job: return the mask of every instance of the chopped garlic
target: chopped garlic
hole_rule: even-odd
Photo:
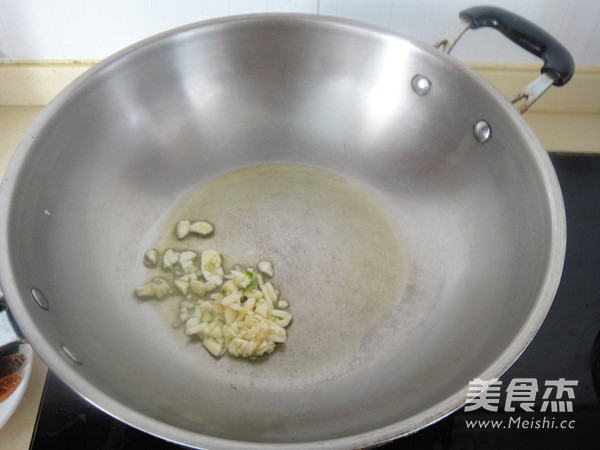
[[[263,298],[264,296],[261,290],[255,289],[253,290],[247,290],[244,295],[248,298],[255,298],[255,299],[259,298]]]
[[[280,325],[280,326],[285,327],[290,323],[291,319],[291,313],[281,310],[275,309],[271,312],[274,317],[273,321]]]
[[[162,268],[169,281],[157,276],[149,282],[135,288],[135,294],[141,298],[161,298],[174,292],[182,298],[177,321],[172,326],[183,327],[184,334],[198,337],[209,353],[218,358],[226,352],[235,357],[254,358],[274,351],[276,344],[284,342],[287,336],[286,329],[292,319],[291,312],[284,310],[289,306],[287,301],[277,299],[280,295],[271,282],[264,282],[262,275],[273,277],[273,265],[268,261],[259,261],[256,271],[252,266],[244,270],[237,263],[227,275],[223,269],[221,253],[214,249],[206,249],[199,253],[191,250],[178,251],[169,248],[162,255]],[[176,224],[175,233],[178,239],[185,239],[191,232],[206,237],[213,233],[214,227],[204,220],[191,223],[187,220],[181,220]],[[151,249],[144,256],[144,264],[148,267],[156,267],[160,259],[159,251]]]
[[[135,294],[140,298],[155,298],[160,299],[166,295],[172,292],[166,280],[160,277],[152,278],[152,281],[142,285],[135,287]]]
[[[212,234],[214,230],[214,228],[209,222],[205,221],[198,221],[190,225],[189,231],[196,234],[197,234],[203,237],[206,237]]]
[[[258,285],[258,279],[257,274],[250,269],[246,269],[248,270],[244,271],[243,277],[238,283],[244,291],[251,291],[256,289]]]
[[[272,284],[269,281],[262,286],[261,291],[263,292],[264,296],[270,304],[270,307],[273,307],[277,298],[277,294],[274,289]]]
[[[174,280],[174,284],[178,291],[183,295],[187,295],[190,285],[190,283],[180,279]]]
[[[181,220],[177,223],[176,227],[176,231],[175,229],[177,239],[183,239],[189,234],[190,230],[191,224],[189,220]]]
[[[220,291],[210,296],[212,300],[198,300],[194,315],[186,317],[184,313],[180,318],[187,335],[197,335],[203,342],[208,351],[215,356],[219,356],[226,352],[236,357],[254,358],[274,351],[276,344],[285,341],[287,336],[285,328],[291,322],[292,316],[288,311],[272,308],[277,299],[278,293],[270,282],[263,285],[262,289],[246,290],[252,271],[248,270],[242,273],[237,271],[231,271],[231,278],[222,285]],[[187,308],[182,306],[182,310],[187,311]]]
[[[194,265],[194,261],[197,256],[197,253],[192,251],[185,251],[180,254],[178,263],[183,273],[188,274],[194,273],[198,268]]]
[[[223,344],[216,340],[211,338],[208,338],[203,341],[204,346],[213,356],[218,357],[222,355],[226,349],[224,348]]]
[[[163,255],[163,269],[168,270],[172,269],[174,265],[178,263],[180,255],[180,253],[176,252],[172,249],[168,248]]]
[[[144,265],[149,268],[154,267],[158,263],[159,253],[156,249],[150,249],[145,253],[143,261]]]
[[[287,301],[283,300],[279,300],[277,304],[277,307],[280,309],[286,309],[289,305]]]
[[[206,294],[207,290],[206,284],[198,280],[194,280],[190,281],[190,287],[193,293],[199,296],[203,296]]]
[[[272,277],[274,273],[272,263],[268,261],[260,261],[257,265],[258,270],[263,274],[269,277]]]
[[[247,281],[248,285],[250,281],[250,277],[245,273],[241,272],[241,270],[238,270],[232,269],[230,273],[231,277],[231,279],[235,280],[235,282],[243,287],[243,283]]]
[[[224,272],[222,266],[222,261],[221,254],[217,251],[213,249],[203,250],[201,254],[201,270],[206,281],[211,282],[218,286],[222,284],[224,276]]]
[[[223,306],[228,306],[236,302],[239,302],[240,298],[240,295],[236,292],[237,293],[232,293],[221,299],[220,302]]]

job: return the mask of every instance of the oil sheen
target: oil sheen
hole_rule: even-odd
[[[261,260],[271,260],[275,271],[273,282],[281,292],[280,299],[288,301],[294,318],[288,329],[288,339],[269,358],[269,365],[278,366],[278,375],[287,372],[293,379],[299,372],[314,375],[343,371],[362,353],[369,352],[371,346],[377,346],[368,336],[384,318],[401,298],[406,284],[407,256],[400,230],[380,197],[361,183],[322,169],[293,165],[261,165],[235,171],[218,176],[195,189],[174,210],[156,246],[160,251],[167,248],[201,250],[213,247],[221,252],[226,273],[232,265],[254,266]],[[174,226],[180,219],[207,220],[215,226],[214,234],[208,238],[188,238],[183,241],[177,240],[173,232]],[[238,364],[237,372],[267,371],[265,364],[255,364],[227,357],[220,360],[219,364]],[[171,302],[172,310],[169,314],[175,314],[175,304]]]

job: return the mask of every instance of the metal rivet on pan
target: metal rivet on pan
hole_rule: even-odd
[[[75,363],[80,365],[83,364],[81,360],[75,351],[74,351],[69,347],[65,345],[61,345],[61,349],[64,355],[69,358],[69,359]]]
[[[480,120],[474,124],[473,129],[473,133],[476,140],[482,144],[488,141],[492,136],[492,130],[489,124],[484,120]]]
[[[430,80],[426,77],[422,75],[418,74],[413,77],[411,83],[412,89],[417,95],[422,96],[426,95],[430,91],[432,84]]]
[[[31,293],[34,300],[39,307],[45,310],[49,310],[49,303],[47,298],[43,292],[39,289],[35,287],[31,289]]]

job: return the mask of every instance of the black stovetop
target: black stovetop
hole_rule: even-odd
[[[562,188],[567,218],[567,252],[561,284],[552,307],[543,325],[527,350],[501,379],[506,384],[517,378],[535,379],[542,387],[545,380],[577,380],[572,412],[539,413],[521,414],[522,418],[540,426],[491,429],[482,427],[469,429],[467,422],[474,419],[495,419],[510,420],[507,412],[458,411],[437,423],[413,435],[386,445],[380,448],[453,450],[522,448],[535,449],[559,449],[600,448],[600,344],[593,348],[600,329],[600,156],[553,154],[552,159]],[[60,381],[53,373],[49,372],[31,446],[32,450],[57,449],[98,450],[177,449],[186,448],[162,440],[137,430],[109,416],[88,403]],[[564,429],[549,429],[542,424],[543,415],[551,425],[564,423],[574,426]]]

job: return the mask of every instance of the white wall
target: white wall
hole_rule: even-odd
[[[326,0],[0,0],[0,58],[102,58],[140,39],[180,25],[226,15],[262,12],[299,12],[341,16],[372,23],[394,29],[415,38],[432,43],[458,21],[458,12],[466,7],[481,4],[493,4],[512,10],[531,20],[555,36],[572,52],[577,64],[600,65],[600,0]],[[535,58],[523,51],[494,31],[485,29],[467,33],[453,53],[457,57],[466,60],[532,62]]]

